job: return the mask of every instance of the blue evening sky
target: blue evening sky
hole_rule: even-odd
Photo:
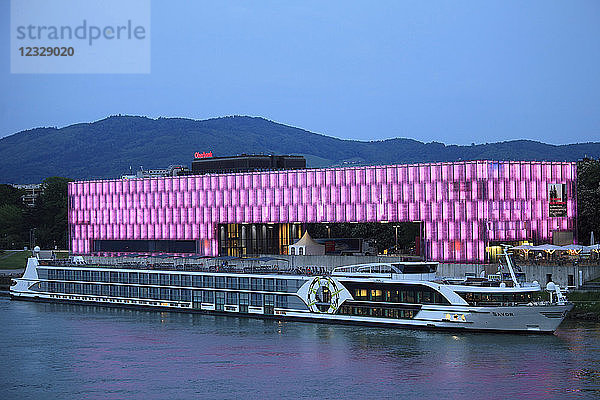
[[[260,116],[323,134],[343,138],[367,140],[401,137],[458,144],[481,143],[524,138],[557,144],[600,140],[600,1],[306,1],[152,1],[151,74],[79,74],[11,74],[9,57],[10,3],[5,0],[0,3],[0,49],[5,56],[0,59],[0,137],[37,126],[60,126],[97,120],[113,114],[125,114],[203,119],[234,114]]]

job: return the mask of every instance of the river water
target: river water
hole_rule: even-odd
[[[141,311],[87,306],[22,302],[0,297],[0,399],[98,399],[275,398],[449,398],[600,398],[600,324],[566,321],[554,335],[469,334],[359,327],[177,313]]]

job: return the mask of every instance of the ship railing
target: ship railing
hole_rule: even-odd
[[[151,263],[143,264],[131,262],[126,262],[94,264],[83,264],[77,263],[67,260],[59,262],[54,261],[40,262],[40,266],[66,267],[75,268],[97,268],[120,269],[128,269],[158,271],[204,272],[215,273],[259,274],[288,275],[315,276],[330,276],[330,271],[328,268],[315,266],[283,269],[272,265],[257,266],[215,265],[180,264],[166,263]]]

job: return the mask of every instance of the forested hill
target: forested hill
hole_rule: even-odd
[[[128,172],[130,167],[137,169],[163,168],[175,164],[190,165],[195,151],[212,151],[215,156],[262,153],[267,154],[298,154],[306,156],[309,166],[384,164],[485,159],[502,160],[549,160],[572,161],[587,157],[600,158],[600,142],[556,146],[525,140],[466,146],[446,145],[439,143],[424,143],[410,139],[395,139],[367,142],[337,139],[255,117],[236,116],[202,120],[175,118],[151,118],[132,116],[113,116],[93,123],[82,123],[60,128],[39,128],[20,132],[0,139],[0,183],[37,183],[50,176],[61,176],[77,179],[118,177]]]

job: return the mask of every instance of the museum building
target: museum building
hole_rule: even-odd
[[[413,222],[421,225],[421,246],[426,259],[443,262],[490,262],[500,243],[550,243],[556,233],[571,235],[576,231],[576,162],[459,161],[454,162],[316,169],[294,169],[194,175],[140,179],[123,179],[73,182],[69,184],[69,246],[73,254],[140,253],[192,254],[211,256],[226,255],[287,254],[289,246],[300,237],[306,223],[380,223]]]

